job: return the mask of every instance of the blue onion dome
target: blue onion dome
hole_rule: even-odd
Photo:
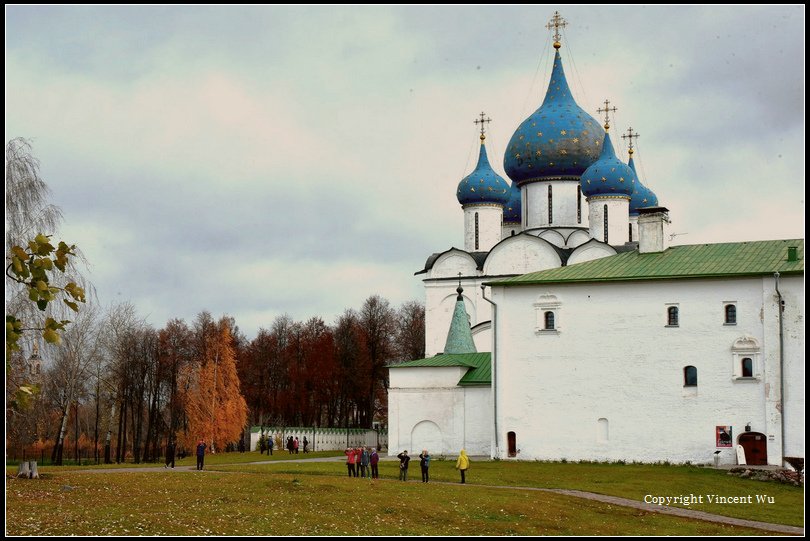
[[[478,204],[487,203],[505,205],[509,200],[511,194],[509,184],[490,167],[484,143],[485,137],[482,133],[481,138],[481,143],[478,164],[472,173],[462,179],[458,186],[457,193],[457,199],[461,205]]]
[[[636,175],[635,189],[631,195],[629,210],[630,215],[635,216],[639,214],[638,210],[641,208],[658,206],[658,199],[654,192],[642,184]],[[636,170],[633,158],[631,153],[628,165],[637,175]]]
[[[503,216],[503,223],[521,223],[521,193],[520,189],[516,183],[512,183],[510,191],[510,198],[504,207]]]
[[[581,175],[598,157],[601,151],[603,130],[600,124],[575,103],[566,79],[559,51],[556,50],[551,78],[545,98],[540,108],[521,123],[508,144],[504,159],[505,173],[518,184],[547,177],[578,180]]]
[[[598,160],[583,172],[581,180],[582,193],[589,197],[597,195],[618,195],[631,196],[636,185],[636,174],[632,168],[617,158],[608,132],[605,132],[602,150]]]

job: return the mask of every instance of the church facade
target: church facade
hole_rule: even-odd
[[[710,462],[717,454],[721,462],[736,463],[738,443],[750,460],[781,465],[781,456],[804,456],[803,240],[668,247],[668,211],[638,178],[633,161],[633,132],[628,132],[630,161],[624,164],[615,154],[609,123],[610,103],[605,101],[603,126],[575,103],[567,82],[556,34],[554,64],[542,106],[519,125],[506,148],[503,165],[510,182],[493,171],[486,150],[485,119],[482,113],[479,159],[475,169],[459,183],[456,195],[464,214],[464,249],[454,247],[430,255],[419,274],[425,286],[427,358],[389,367],[389,449],[394,455],[403,449],[428,449],[434,454],[454,454],[464,447],[468,453],[510,459],[564,459]],[[564,24],[557,13],[549,25],[557,30]]]

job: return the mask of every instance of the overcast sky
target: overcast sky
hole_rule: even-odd
[[[463,245],[463,215],[455,197],[456,185],[476,164],[477,133],[473,121],[482,109],[493,119],[487,143],[492,166],[503,176],[503,148],[521,121],[540,105],[548,82],[553,50],[545,25],[555,9],[547,6],[484,7],[110,7],[6,6],[6,137],[30,137],[43,174],[66,218],[60,237],[80,246],[92,264],[90,275],[102,304],[129,299],[156,328],[175,316],[189,321],[200,311],[232,315],[249,338],[285,311],[297,320],[320,314],[327,322],[377,292],[397,304],[424,296],[421,281],[414,276],[431,253]],[[561,53],[577,102],[592,115],[606,97],[618,107],[613,134],[632,127],[641,134],[636,155],[642,179],[669,209],[678,244],[804,237],[804,7],[590,7],[559,7],[567,21]],[[625,159],[623,144],[613,141]]]

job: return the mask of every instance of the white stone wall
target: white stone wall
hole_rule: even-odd
[[[515,430],[521,459],[574,459],[711,462],[715,449],[715,426],[732,424],[735,443],[747,423],[768,436],[768,462],[778,464],[781,438],[776,407],[778,392],[778,335],[775,331],[775,303],[766,279],[750,278],[729,280],[686,280],[493,288],[493,296],[498,305],[498,342],[497,361],[499,456],[506,459],[506,432]],[[800,278],[782,280],[781,288],[791,308],[786,309],[787,443],[791,453],[804,457],[803,322],[803,286]],[[733,379],[732,344],[740,337],[753,336],[761,346],[762,377],[755,379]],[[536,331],[536,302],[540,295],[550,294],[559,298],[559,331]],[[737,325],[724,325],[723,307],[728,300],[737,303]],[[698,369],[698,388],[683,386],[683,367],[690,365]],[[680,326],[666,327],[666,308],[673,303],[679,307]],[[720,448],[722,463],[736,463],[734,448]]]
[[[522,230],[522,227],[520,223],[503,223],[502,227],[502,231],[501,238],[504,239],[511,236],[519,234]]]
[[[467,253],[457,249],[451,249],[439,256],[434,263],[432,267],[427,273],[426,278],[430,279],[437,278],[456,278],[461,271],[462,276],[467,276],[479,274],[475,260]]]
[[[567,261],[567,265],[585,262],[616,254],[617,253],[615,249],[609,245],[591,239],[590,241],[579,246],[572,252]]]
[[[596,239],[614,246],[623,244],[629,241],[629,198],[611,196],[607,197],[594,196],[588,199],[589,207],[590,236]],[[607,206],[608,216],[608,240],[604,239],[604,210]]]
[[[465,448],[469,454],[488,454],[490,446],[492,415],[489,387],[458,387],[457,382],[467,370],[456,367],[438,368],[390,368],[388,450],[389,456],[395,456],[403,450],[408,450],[413,457],[426,447],[433,456],[456,455],[460,449]],[[451,374],[459,375],[450,385]],[[442,387],[440,379],[449,385]],[[441,372],[443,376],[436,376],[434,372]]]
[[[465,250],[469,252],[488,251],[497,243],[500,242],[502,234],[502,225],[503,209],[501,205],[476,204],[463,206],[465,230],[464,241]],[[476,245],[476,236],[475,217],[478,216],[478,244]]]
[[[524,229],[549,226],[577,226],[588,227],[588,213],[586,200],[580,196],[581,213],[579,222],[577,218],[577,190],[579,181],[552,181],[534,182],[521,187],[522,208],[522,218]],[[548,189],[550,185],[552,190],[552,210],[551,223],[549,223],[548,202]]]
[[[555,249],[546,241],[530,234],[522,234],[503,241],[490,252],[484,265],[483,272],[485,276],[496,276],[521,274],[561,266],[561,261],[559,255]]]

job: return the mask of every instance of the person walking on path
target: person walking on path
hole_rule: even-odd
[[[287,440],[286,446],[288,450],[289,454],[293,454],[293,449],[294,445],[292,436],[289,436]]]
[[[299,441],[298,437],[295,437],[293,444],[294,453],[297,454],[298,454],[299,450]]]
[[[427,450],[423,449],[422,453],[419,455],[420,461],[420,465],[422,477],[422,482],[425,483],[429,482],[429,475],[428,471],[429,467],[430,457]]]
[[[308,449],[307,448],[309,443],[305,435],[303,438],[303,453],[308,453]]]
[[[205,450],[207,446],[203,440],[199,440],[196,450],[197,464],[196,470],[203,470],[204,462]]]
[[[378,466],[379,458],[376,448],[372,448],[372,451],[369,460],[371,468],[371,476],[374,480],[379,478]]]
[[[407,475],[408,465],[410,458],[407,453],[407,450],[404,451],[396,456],[400,461],[400,470],[399,479],[403,481],[407,481]]]
[[[353,449],[347,447],[347,448],[344,454],[346,455],[347,459],[346,463],[348,471],[348,476],[353,477],[356,475],[355,470],[355,454]]]
[[[464,449],[462,449],[459,456],[455,467],[460,471],[461,477],[461,483],[465,485],[465,471],[469,468],[470,464],[469,458]]]
[[[273,449],[274,445],[273,436],[268,434],[267,441],[268,454],[272,456],[273,452]]]
[[[170,467],[174,470],[175,464],[175,450],[176,446],[173,440],[171,439],[167,445],[166,452],[166,456],[165,469]]]
[[[266,446],[266,438],[263,434],[260,438],[259,442],[260,454],[261,456],[265,452]]]

